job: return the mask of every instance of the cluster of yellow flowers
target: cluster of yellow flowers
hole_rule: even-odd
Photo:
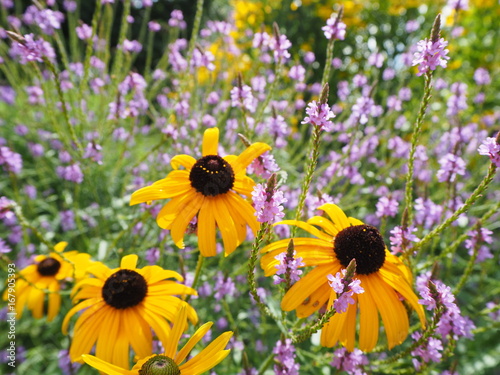
[[[42,317],[45,293],[49,294],[48,320],[52,320],[60,308],[59,281],[72,277],[76,283],[72,292],[74,306],[67,314],[61,327],[67,335],[70,321],[75,314],[80,313],[73,328],[70,355],[72,361],[83,361],[107,374],[156,374],[152,369],[167,369],[167,374],[200,374],[214,367],[228,355],[227,344],[233,332],[223,333],[195,356],[186,361],[187,356],[208,331],[212,323],[203,324],[179,351],[178,344],[189,323],[198,324],[197,312],[185,301],[185,296],[197,294],[196,290],[181,283],[183,279],[179,273],[155,265],[137,269],[138,255],[127,255],[122,258],[120,267],[111,269],[99,262],[92,262],[89,255],[72,251],[63,253],[66,243],[59,243],[51,255],[37,257],[34,264],[22,271],[18,280],[18,308],[20,312],[26,304],[36,318]],[[339,342],[352,352],[357,344],[364,351],[372,351],[378,340],[380,315],[384,324],[389,348],[401,343],[407,336],[409,328],[408,314],[402,301],[406,302],[418,313],[421,323],[425,324],[424,311],[411,287],[412,281],[409,269],[380,242],[381,246],[373,246],[373,236],[381,237],[375,229],[354,218],[347,217],[337,205],[326,204],[318,208],[330,217],[314,216],[306,222],[292,220],[276,223],[296,226],[308,232],[314,237],[294,238],[296,255],[304,260],[302,266],[313,268],[290,288],[282,300],[282,309],[286,311],[296,310],[298,317],[308,317],[323,307],[331,308],[338,294],[328,285],[327,275],[339,273],[353,257],[358,262],[357,275],[366,293],[354,296],[355,303],[350,305],[345,313],[335,314],[322,329],[321,344],[330,348]],[[169,230],[175,244],[182,249],[184,236],[190,222],[196,215],[198,222],[197,235],[200,254],[207,257],[216,255],[216,229],[220,231],[227,257],[245,240],[248,226],[255,234],[259,228],[253,206],[241,196],[250,196],[255,183],[246,173],[247,166],[271,147],[261,142],[252,144],[239,155],[220,156],[218,152],[219,130],[213,127],[205,131],[202,146],[202,157],[197,160],[189,155],[177,155],[170,160],[173,170],[164,178],[131,194],[131,205],[162,199],[170,199],[157,216],[158,226]],[[277,255],[286,251],[290,239],[282,239],[263,248],[261,263],[267,277],[276,273]],[[165,350],[163,354],[153,355],[153,334],[161,341]],[[130,371],[130,354],[132,348],[139,360]],[[359,309],[359,336],[356,341],[356,317]],[[95,348],[95,356],[89,354]]]

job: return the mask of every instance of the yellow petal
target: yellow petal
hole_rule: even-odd
[[[198,243],[199,249],[201,253],[204,257],[210,257],[216,255],[216,225],[214,213],[215,209],[212,205],[212,199],[209,198],[204,200],[198,215]]]
[[[205,335],[212,326],[213,324],[212,322],[208,322],[203,325],[192,335],[188,341],[179,352],[175,356],[174,360],[178,365],[184,360],[194,347]]]
[[[193,166],[196,162],[196,159],[188,155],[183,154],[181,155],[177,155],[172,158],[170,162],[171,165],[173,169],[178,170],[180,166],[182,166],[188,170],[191,170]]]
[[[191,201],[186,201],[182,211],[177,212],[177,216],[173,222],[170,229],[172,238],[175,244],[180,248],[184,248],[184,244],[183,240],[185,232],[189,223],[198,212],[205,198],[202,194],[196,193]]]
[[[47,321],[52,321],[57,315],[60,309],[61,303],[61,298],[59,294],[59,284],[57,280],[54,280],[49,286],[48,288],[51,293],[49,293],[48,298],[48,306]]]
[[[307,223],[313,225],[321,227],[326,233],[333,237],[337,235],[338,231],[339,232],[337,228],[332,222],[325,218],[320,216],[314,216],[307,220]]]
[[[331,220],[336,227],[339,231],[350,226],[350,224],[344,212],[335,204],[328,203],[323,205],[317,208],[324,211],[329,215]]]
[[[235,227],[234,222],[225,203],[224,199],[218,197],[214,197],[212,202],[215,208],[214,213],[215,218],[218,227],[222,235],[225,253],[226,256],[230,254],[234,251],[238,244],[238,239]]]
[[[54,249],[58,252],[63,252],[66,247],[67,247],[68,243],[66,242],[61,242],[57,243],[54,247]]]
[[[301,304],[296,308],[298,318],[304,318],[309,316],[321,308],[327,302],[332,290],[328,283],[324,283],[312,293],[308,299],[307,299]]]
[[[121,261],[120,267],[123,269],[135,270],[137,265],[138,260],[138,256],[135,254],[129,254],[131,255],[127,255],[122,258]]]
[[[253,191],[255,184],[255,182],[249,177],[245,175],[243,175],[237,176],[239,175],[235,176],[235,180],[233,186],[233,190],[240,194],[241,194],[245,196],[250,197]]]
[[[378,341],[379,327],[379,319],[378,310],[373,299],[375,296],[370,288],[364,280],[367,277],[364,275],[357,275],[365,292],[357,295],[359,306],[360,314],[359,347],[362,351],[367,352],[372,351]]]
[[[321,239],[325,241],[331,241],[333,244],[333,238],[329,235],[323,232],[322,232],[315,227],[307,223],[302,221],[292,220],[286,220],[275,223],[274,225],[294,225],[300,228],[305,230],[314,236]]]
[[[183,333],[187,328],[187,314],[185,305],[181,305],[181,306],[178,312],[171,331],[168,341],[164,347],[164,352],[166,356],[170,358],[174,358],[176,354],[178,344]]]
[[[284,311],[291,311],[304,302],[304,300],[323,284],[328,282],[327,277],[328,274],[332,273],[332,267],[328,264],[323,266],[319,266],[312,270],[305,276],[295,283],[285,295],[281,303],[281,306]]]
[[[219,129],[214,127],[209,129],[205,130],[203,138],[202,149],[202,156],[211,155],[218,155],[218,145],[219,133]]]
[[[158,214],[156,219],[158,226],[164,229],[170,229],[172,224],[178,216],[195,198],[195,196],[199,194],[193,188],[184,195],[176,197],[172,199],[162,208]]]
[[[89,365],[105,374],[110,375],[136,375],[139,373],[136,371],[132,371],[124,369],[109,363],[91,355],[82,355],[83,361]]]
[[[183,170],[181,171],[173,171],[165,178],[157,181],[151,185],[142,188],[134,192],[131,197],[130,204],[132,206],[141,203],[149,202],[157,200],[172,198],[185,194],[192,189],[191,186],[188,172]]]

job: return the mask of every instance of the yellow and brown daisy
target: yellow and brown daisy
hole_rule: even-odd
[[[182,349],[178,350],[178,345],[182,335],[185,331],[187,327],[186,320],[186,311],[185,307],[181,307],[174,320],[173,325],[168,335],[168,340],[165,346],[165,351],[163,354],[148,356],[138,361],[131,370],[111,364],[99,358],[89,355],[83,355],[82,358],[86,363],[105,374],[112,375],[194,375],[201,374],[213,368],[218,364],[229,354],[230,350],[224,350],[227,344],[233,333],[234,332],[226,332],[222,334],[206,347],[193,357],[185,361],[185,360],[197,343],[202,339],[209,330],[213,323],[209,322],[201,326],[189,339]]]
[[[194,325],[198,319],[195,310],[175,295],[196,295],[196,290],[170,279],[183,280],[182,276],[173,271],[165,270],[158,266],[147,266],[141,269],[137,268],[138,255],[128,255],[123,257],[119,268],[110,269],[101,263],[97,263],[88,269],[88,273],[96,277],[85,279],[76,284],[72,293],[74,302],[81,301],[69,311],[63,322],[62,331],[67,335],[69,320],[78,312],[83,311],[76,321],[69,353],[72,361],[78,361],[82,354],[90,353],[95,344],[95,355],[103,360],[125,368],[129,366],[130,347],[141,358],[152,354],[153,331],[164,344],[168,342],[170,330],[169,321],[173,321],[179,308],[185,305],[187,310],[187,316]]]
[[[324,306],[331,308],[336,297],[335,291],[329,286],[327,276],[334,275],[342,269],[347,267],[352,259],[356,259],[356,277],[360,280],[365,293],[352,295],[356,303],[350,305],[345,313],[336,313],[322,329],[321,336],[321,346],[333,347],[338,341],[350,351],[355,349],[357,316],[359,309],[359,323],[358,346],[362,351],[372,351],[377,342],[379,334],[379,313],[384,325],[388,347],[391,348],[403,342],[408,335],[409,327],[408,313],[403,303],[404,300],[416,311],[422,324],[425,324],[424,310],[412,288],[412,277],[411,272],[400,259],[389,252],[380,233],[375,227],[367,225],[357,219],[348,216],[335,204],[324,204],[318,208],[327,213],[331,220],[320,216],[314,216],[306,222],[291,220],[282,221],[276,224],[294,225],[307,231],[317,238],[294,238],[294,247],[297,257],[301,257],[304,267],[315,267],[290,288],[283,298],[281,306],[284,311],[296,310],[297,316],[302,318],[309,316]],[[260,261],[267,277],[273,275],[279,262],[275,256],[287,250],[290,239],[284,239],[271,244],[262,249],[262,253],[266,253]]]
[[[147,187],[141,188],[132,194],[130,205],[162,199],[171,199],[157,215],[157,223],[161,228],[170,230],[174,242],[180,248],[184,247],[184,235],[191,220],[197,215],[198,246],[202,255],[207,257],[216,255],[216,226],[221,231],[226,256],[231,253],[245,240],[247,224],[256,233],[258,226],[253,207],[244,199],[239,194],[249,197],[255,184],[253,180],[246,175],[246,168],[252,161],[272,148],[265,143],[254,143],[239,155],[229,155],[222,157],[218,155],[219,128],[209,128],[204,133],[202,147],[202,157],[197,160],[188,155],[178,155],[172,158],[171,163],[173,170],[166,177]],[[182,165],[185,169],[179,169]]]
[[[68,281],[79,280],[84,276],[87,269],[92,263],[89,254],[74,251],[63,252],[67,246],[67,242],[60,242],[54,246],[55,252],[51,252],[49,256],[43,255],[39,255],[34,258],[34,264],[28,266],[19,272],[19,276],[16,281],[16,311],[19,319],[22,315],[25,305],[30,310],[34,318],[39,319],[44,316],[45,297],[48,295],[48,307],[46,312],[48,321],[52,321],[59,312],[61,304],[61,298],[59,293],[62,281]],[[3,296],[5,300],[7,296],[6,292]]]

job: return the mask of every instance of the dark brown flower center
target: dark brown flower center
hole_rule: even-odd
[[[191,182],[191,186],[197,191],[205,196],[215,196],[226,193],[232,188],[235,181],[233,169],[229,163],[218,155],[208,155],[203,157],[196,162],[191,170],[189,178]]]
[[[139,371],[139,375],[180,375],[181,373],[179,368],[177,364],[170,358],[166,356],[162,355],[157,355],[152,357],[144,363]]]
[[[143,276],[133,270],[123,269],[116,272],[107,279],[102,289],[102,297],[107,304],[117,309],[124,309],[138,305],[146,296],[148,289],[147,283]]]
[[[57,274],[61,266],[61,263],[57,260],[51,257],[49,257],[42,260],[39,264],[38,262],[37,269],[38,273],[43,276],[53,276]]]
[[[334,251],[342,266],[347,267],[352,259],[356,259],[356,273],[366,275],[376,272],[383,266],[385,259],[385,243],[379,231],[375,227],[367,225],[358,225],[345,228],[337,234],[334,240]]]

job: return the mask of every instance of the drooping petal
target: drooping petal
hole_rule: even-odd
[[[185,194],[172,199],[162,208],[158,214],[156,219],[158,226],[164,229],[170,229],[172,224],[181,212],[183,212],[188,205],[194,200],[197,195],[200,195],[193,188]]]
[[[250,163],[265,152],[271,150],[270,146],[264,143],[257,142],[251,145],[242,152],[231,165],[235,174],[237,174],[246,169]]]
[[[197,193],[193,197],[192,201],[187,201],[182,210],[177,213],[177,216],[172,223],[171,228],[171,235],[174,242],[179,248],[184,248],[184,244],[183,240],[186,229],[190,222],[193,218],[198,212],[205,198],[202,194]]]
[[[182,155],[177,155],[172,158],[170,162],[171,165],[173,169],[178,170],[180,166],[183,166],[187,170],[191,170],[196,161],[192,156],[181,154]]]
[[[323,205],[317,208],[324,211],[329,215],[331,220],[335,226],[339,231],[350,226],[349,220],[343,211],[335,204],[328,203]]]

